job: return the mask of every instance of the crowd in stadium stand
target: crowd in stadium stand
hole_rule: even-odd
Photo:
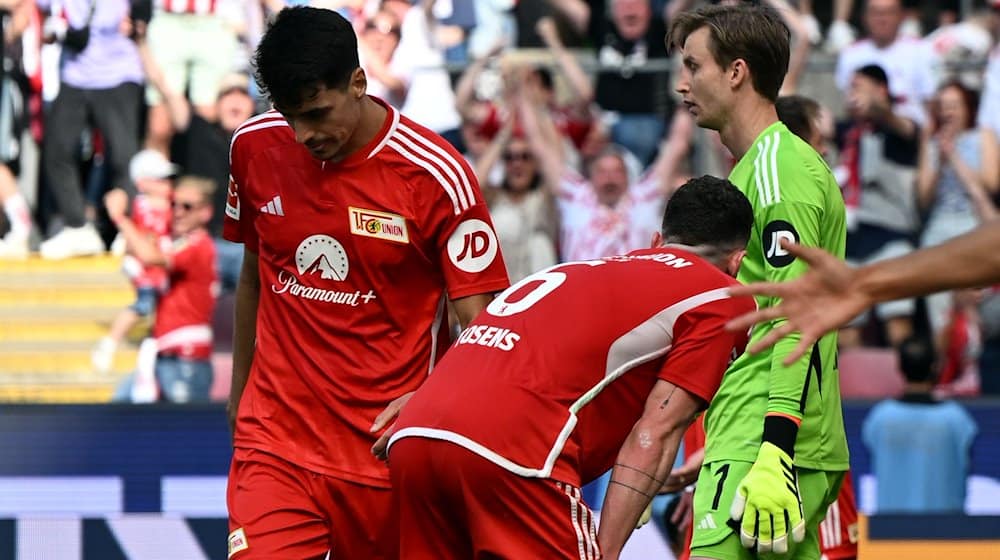
[[[150,183],[191,175],[210,179],[216,188],[208,233],[212,234],[222,289],[233,289],[240,267],[242,247],[222,239],[230,138],[241,123],[268,106],[252,79],[250,56],[270,16],[287,5],[309,4],[339,11],[355,25],[369,91],[455,144],[475,169],[492,213],[512,282],[559,261],[590,259],[644,247],[658,227],[664,202],[685,179],[707,173],[724,176],[733,162],[714,134],[698,130],[673,91],[672,57],[663,40],[671,15],[700,3],[691,0],[1,0],[4,54],[0,102],[0,202],[4,207],[0,259],[24,258],[32,250],[52,259],[128,251],[105,205],[105,193],[120,187],[131,196],[132,219],[141,227],[149,212]],[[1000,1],[762,0],[779,11],[793,34],[791,69],[782,92],[814,94],[823,105],[816,118],[849,210],[848,259],[857,264],[892,257],[949,239],[996,217],[1000,190]],[[1000,392],[1000,288],[964,291],[881,305],[843,330],[841,346],[896,346],[916,332],[933,338],[941,356],[937,393],[961,396]],[[121,336],[120,327],[95,351],[95,366],[105,370]],[[138,298],[140,315],[158,298]],[[148,295],[151,282],[136,281],[138,292]]]

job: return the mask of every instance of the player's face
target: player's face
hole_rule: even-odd
[[[286,119],[293,130],[297,141],[305,146],[313,157],[322,161],[338,161],[347,155],[349,143],[359,125],[361,117],[361,100],[364,96],[366,83],[362,69],[356,69],[348,86],[342,89],[320,85],[296,107],[275,107]]]
[[[599,202],[607,206],[613,206],[617,204],[628,188],[628,174],[623,160],[618,156],[610,154],[599,158],[591,164],[589,178]]]
[[[723,68],[716,62],[709,48],[711,37],[707,27],[703,27],[688,35],[681,50],[683,62],[675,91],[682,95],[684,104],[700,127],[718,130],[722,128],[727,118],[728,98],[730,87]]]

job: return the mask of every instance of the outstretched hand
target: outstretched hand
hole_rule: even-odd
[[[782,240],[782,245],[790,254],[805,261],[811,267],[805,274],[793,280],[775,283],[755,283],[731,288],[730,293],[734,296],[752,295],[781,298],[780,302],[773,306],[760,309],[743,315],[729,322],[726,328],[732,331],[746,330],[754,324],[785,318],[786,322],[771,330],[768,334],[747,349],[753,354],[772,346],[782,338],[794,332],[801,332],[801,339],[796,347],[784,360],[784,365],[789,365],[805,354],[820,337],[848,322],[871,305],[870,299],[856,283],[857,271],[841,260],[820,249],[803,246]]]

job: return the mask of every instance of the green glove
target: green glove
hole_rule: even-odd
[[[747,548],[756,548],[757,553],[772,552],[784,555],[788,550],[788,538],[789,528],[794,542],[801,542],[805,536],[805,525],[798,483],[792,458],[777,446],[769,442],[765,442],[761,445],[756,461],[738,486],[730,512],[732,520],[741,521],[740,542]]]

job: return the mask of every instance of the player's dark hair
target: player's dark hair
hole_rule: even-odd
[[[792,133],[808,143],[816,126],[816,122],[820,115],[820,106],[815,100],[799,95],[780,96],[776,102],[775,106],[779,120],[785,124]]]
[[[926,336],[912,335],[901,341],[897,348],[900,369],[907,381],[913,383],[922,383],[936,380],[936,363],[937,359],[933,341]]]
[[[351,25],[343,16],[332,10],[300,6],[282,9],[269,26],[257,48],[254,57],[255,78],[261,90],[279,107],[294,107],[310,96],[321,86],[333,89],[345,89],[352,74],[359,66],[357,38]]]
[[[716,63],[724,68],[737,59],[745,60],[750,70],[753,87],[760,95],[773,102],[777,99],[779,91],[789,67],[790,47],[790,32],[778,13],[768,6],[747,4],[735,5],[706,5],[699,9],[682,13],[674,20],[666,39],[668,48],[681,48],[688,37],[698,29],[707,28],[710,34],[709,47]]]
[[[695,246],[710,246],[729,251],[745,247],[750,236],[753,223],[753,210],[747,197],[728,180],[706,175],[688,181],[672,195],[665,208],[661,231],[663,239],[667,242]]]

